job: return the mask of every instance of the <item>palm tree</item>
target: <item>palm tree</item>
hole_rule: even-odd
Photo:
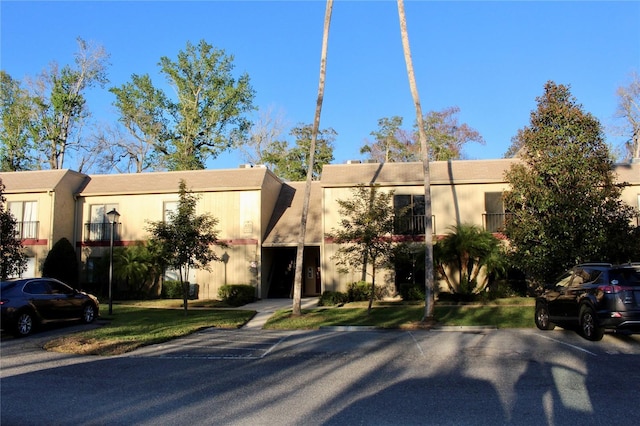
[[[432,217],[431,204],[429,158],[426,132],[424,126],[424,121],[412,63],[408,34],[406,24],[406,19],[403,0],[397,0],[403,49],[409,82],[410,88],[414,102],[416,113],[422,157],[424,180],[425,202],[425,215],[428,219]],[[433,320],[434,316],[434,305],[435,301],[434,292],[434,283],[432,229],[432,224],[431,220],[426,220],[425,235],[425,311],[422,320],[424,322]]]
[[[321,57],[319,84],[315,115],[314,118],[313,129],[309,155],[309,164],[306,181],[301,220],[299,241],[298,242],[294,281],[294,289],[292,313],[295,317],[301,315],[301,301],[303,258],[305,237],[312,178],[313,172],[314,157],[320,121],[321,110],[323,101],[326,70],[326,62],[329,31],[333,0],[328,0],[326,6]]]
[[[151,268],[150,254],[145,246],[140,245],[118,249],[114,256],[114,273],[116,278],[125,282],[127,289],[134,289],[134,297],[138,297],[138,294],[142,289],[147,280],[148,274]]]
[[[451,228],[451,232],[436,244],[436,251],[438,255],[436,259],[437,268],[441,276],[448,284],[451,291],[464,296],[469,296],[482,290],[486,287],[486,281],[479,285],[478,278],[481,271],[485,267],[485,274],[504,270],[504,260],[506,256],[502,252],[500,241],[489,232],[473,224],[462,224]],[[457,271],[457,279],[451,279]]]

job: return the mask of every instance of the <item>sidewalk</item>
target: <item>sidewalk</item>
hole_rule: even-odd
[[[250,303],[242,306],[241,309],[253,310],[257,311],[256,315],[247,322],[242,328],[245,329],[254,329],[252,330],[262,329],[267,320],[278,310],[291,310],[293,305],[293,300],[288,298],[280,298],[276,299],[265,299]],[[301,301],[301,305],[302,309],[312,309],[317,307],[318,297],[314,297],[310,298],[303,298]]]

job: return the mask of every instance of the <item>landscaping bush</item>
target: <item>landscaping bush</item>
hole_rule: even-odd
[[[161,297],[164,299],[183,299],[183,294],[181,284],[179,281],[164,281],[162,288]]]
[[[364,281],[360,281],[349,284],[347,294],[349,302],[365,301],[369,301],[371,294],[371,284]],[[376,286],[375,291],[374,300],[381,300],[385,297],[386,293],[386,289],[380,286]]]
[[[321,296],[318,303],[318,306],[334,306],[346,303],[349,301],[348,296],[346,293],[334,291],[324,291]]]
[[[520,294],[515,290],[510,282],[506,280],[495,281],[489,288],[488,295],[489,300],[493,300],[499,298],[504,298],[522,296],[524,294]]]
[[[221,300],[231,306],[241,306],[255,301],[255,288],[250,285],[224,285],[218,290],[218,295]]]
[[[44,277],[56,278],[75,288],[78,288],[78,264],[75,250],[69,239],[62,238],[56,242],[48,253],[43,264],[42,275]]]
[[[420,301],[425,300],[425,292],[424,285],[417,284],[411,283],[401,283],[399,289],[400,295],[404,301]]]

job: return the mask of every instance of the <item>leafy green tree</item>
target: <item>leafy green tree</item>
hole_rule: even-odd
[[[633,208],[625,204],[620,198],[624,184],[617,184],[613,169],[613,163],[598,120],[582,109],[570,92],[569,87],[549,81],[545,85],[543,95],[537,98],[537,109],[531,113],[531,123],[517,134],[515,142],[519,145],[522,163],[514,165],[505,175],[512,189],[505,193],[505,209],[512,214],[506,223],[505,231],[511,243],[515,261],[533,280],[550,280],[564,269],[584,261],[628,261],[632,255],[629,242],[633,238],[631,221],[635,213]]]
[[[121,121],[139,141],[153,144],[160,161],[170,170],[186,170],[203,169],[208,158],[214,158],[244,138],[251,124],[244,114],[254,109],[253,105],[254,91],[251,86],[248,74],[243,74],[236,80],[232,74],[234,57],[202,40],[197,45],[187,42],[186,48],[178,53],[176,61],[164,56],[160,60],[161,72],[175,92],[175,97],[169,96],[153,85],[148,75],[139,76],[134,74],[131,81],[118,88],[111,89],[117,98],[114,104],[120,111]]]
[[[430,111],[423,118],[423,124],[428,146],[429,158],[433,161],[443,161],[462,158],[465,144],[474,142],[484,144],[484,140],[480,133],[465,123],[459,123],[458,115],[460,111],[459,107],[455,106],[446,108],[440,111]],[[378,121],[379,130],[370,133],[375,139],[374,143],[363,146],[360,153],[369,153],[370,157],[380,162],[399,162],[420,161],[420,144],[418,140],[418,132],[411,133],[402,129],[402,117],[395,116],[390,118],[383,118]]]
[[[505,255],[499,240],[490,233],[473,224],[461,224],[452,228],[450,233],[436,243],[434,249],[434,257],[435,267],[441,278],[445,280],[451,292],[464,296],[469,296],[485,289],[488,281],[478,282],[479,273],[484,269],[486,279],[491,272],[498,270],[506,270],[504,263]]]
[[[360,151],[361,154],[369,154],[370,158],[382,162],[398,162],[419,161],[419,148],[410,138],[405,131],[401,129],[403,118],[398,116],[394,116],[389,118],[382,118],[378,120],[378,130],[370,133],[374,138],[374,142],[370,144],[365,144]]]
[[[82,39],[77,38],[79,49],[75,56],[75,67],[67,65],[61,68],[55,63],[42,73],[33,85],[33,106],[32,113],[34,117],[30,130],[35,148],[44,158],[50,169],[59,169],[64,168],[64,162],[67,149],[71,147],[78,149],[81,144],[79,136],[79,132],[83,122],[89,115],[85,95],[86,90],[97,85],[104,86],[108,81],[106,74],[109,56],[105,51],[103,47],[90,45]]]
[[[17,222],[15,218],[9,211],[5,210],[5,204],[6,200],[3,194],[6,189],[0,178],[0,273],[0,280],[5,280],[9,277],[19,275],[26,270],[27,264],[27,258],[20,239],[16,238],[17,232]]]
[[[4,71],[0,71],[0,171],[18,171],[31,169],[34,165],[34,160],[31,155],[32,151],[32,143],[29,132],[31,120],[30,116],[32,105],[28,92],[21,87],[20,83]]]
[[[313,128],[311,125],[299,125],[292,129],[290,133],[295,139],[296,143],[294,147],[290,148],[287,141],[277,141],[272,144],[263,151],[263,161],[270,166],[276,175],[286,180],[293,181],[305,181],[309,167],[309,156],[311,144]],[[323,130],[319,130],[316,141],[315,148],[314,162],[312,170],[312,176],[313,180],[319,179],[323,165],[328,164],[334,159],[333,154],[333,143],[337,134],[332,128]]]
[[[368,186],[364,185],[359,185],[352,189],[352,198],[344,200],[337,200],[339,207],[339,212],[342,218],[339,223],[340,227],[331,231],[327,236],[340,246],[333,257],[336,261],[341,272],[346,272],[351,268],[362,268],[367,273],[367,265],[371,264],[371,290],[368,310],[370,314],[375,293],[376,273],[379,268],[390,264],[393,253],[394,244],[392,239],[394,227],[394,214],[392,206],[393,192],[386,192],[380,191],[379,185]]]
[[[169,213],[169,221],[163,221],[151,222],[147,228],[151,235],[150,241],[158,250],[163,264],[178,271],[183,292],[184,311],[187,315],[188,306],[189,283],[187,279],[191,268],[209,270],[209,262],[221,260],[212,249],[214,245],[225,247],[225,243],[218,238],[219,233],[215,228],[219,221],[209,214],[196,215],[197,196],[187,189],[185,180],[181,180],[179,187],[179,199],[177,211]]]
[[[102,144],[105,148],[112,147],[113,166],[117,167],[119,158],[128,158],[130,163],[135,164],[135,172],[139,173],[147,169],[162,169],[164,165],[156,148],[161,141],[167,138],[168,121],[166,115],[166,109],[169,101],[161,90],[155,88],[148,74],[140,75],[133,74],[130,81],[119,87],[114,87],[109,90],[117,97],[113,104],[119,112],[120,116],[118,121],[128,132],[132,136],[133,141],[103,133],[106,143]]]
[[[66,283],[75,288],[78,286],[78,259],[74,248],[70,241],[66,238],[60,238],[53,246],[46,256],[43,266],[42,275],[46,277],[56,278]]]

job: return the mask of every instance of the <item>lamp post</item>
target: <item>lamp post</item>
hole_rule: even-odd
[[[110,240],[110,248],[109,277],[108,281],[109,289],[108,287],[109,295],[109,310],[108,308],[109,315],[112,315],[112,288],[113,266],[113,255],[114,235],[114,231],[115,225],[120,215],[114,208],[106,214],[109,220],[111,225]]]

